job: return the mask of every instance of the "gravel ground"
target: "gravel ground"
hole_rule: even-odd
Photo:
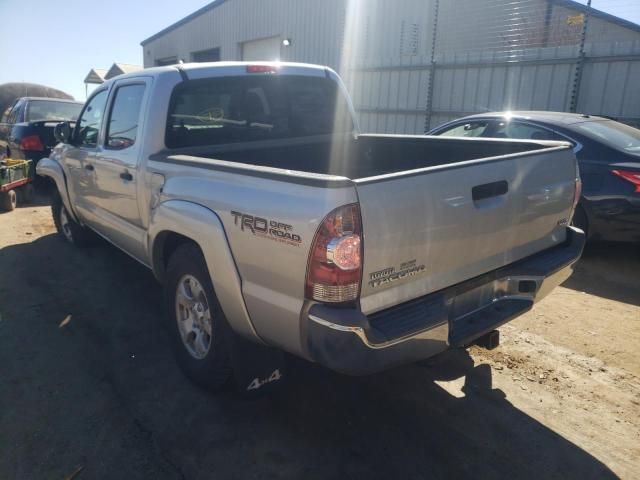
[[[290,362],[290,385],[274,397],[248,401],[229,393],[215,396],[199,391],[184,378],[174,364],[160,320],[160,287],[146,269],[104,242],[84,250],[74,249],[55,235],[47,206],[28,206],[0,216],[0,479],[189,478],[405,478],[638,478],[640,474],[640,252],[637,246],[601,245],[589,249],[573,277],[529,313],[501,329],[502,345],[491,352],[476,348],[451,351],[435,359],[369,377],[349,378],[299,360]]]

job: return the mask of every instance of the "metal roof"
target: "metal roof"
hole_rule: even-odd
[[[141,45],[144,46],[148,43],[181,26],[185,24],[203,14],[223,4],[229,0],[215,0],[189,15],[165,28],[159,32],[146,39],[141,42]]]
[[[108,70],[104,69],[92,68],[87,75],[84,80],[84,84],[99,84],[103,83]]]
[[[585,13],[589,11],[589,15],[600,18],[625,28],[640,32],[640,25],[630,21],[621,18],[596,9],[592,7],[590,8],[574,0],[547,0],[553,4]],[[149,37],[142,41],[139,45],[144,46],[150,42],[170,32],[209,11],[215,9],[229,0],[215,0],[198,10]]]
[[[109,69],[104,77],[104,80],[107,80],[119,75],[133,72],[138,71],[144,68],[140,65],[129,64],[119,63],[114,63]]]

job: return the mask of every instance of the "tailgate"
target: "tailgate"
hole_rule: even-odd
[[[555,147],[528,153],[514,154],[496,158],[470,161],[355,181],[361,208],[364,240],[364,257],[361,308],[366,315],[450,286],[506,265],[564,241],[573,201],[576,173],[575,156],[569,147]]]

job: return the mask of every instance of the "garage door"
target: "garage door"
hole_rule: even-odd
[[[280,55],[281,41],[280,37],[272,37],[269,38],[245,42],[242,46],[242,59],[245,61],[280,61]]]

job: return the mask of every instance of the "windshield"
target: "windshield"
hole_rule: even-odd
[[[350,111],[337,83],[325,77],[264,75],[255,76],[225,77],[189,81],[177,86],[172,94],[166,132],[166,143],[169,148],[174,148],[309,136],[336,133],[352,133],[353,127]]]
[[[27,121],[39,121],[43,120],[62,121],[75,121],[79,115],[82,105],[74,103],[42,100],[35,100],[29,102]]]
[[[606,120],[604,121],[593,121],[576,124],[577,129],[586,136],[592,139],[606,144],[616,149],[635,154],[640,154],[640,130],[624,124],[614,121]]]

